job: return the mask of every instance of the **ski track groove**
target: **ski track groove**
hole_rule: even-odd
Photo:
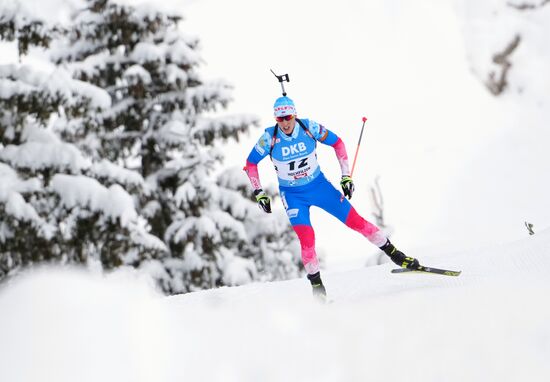
[[[457,277],[427,274],[391,274],[391,269],[396,268],[391,262],[344,272],[323,272],[323,279],[330,299],[335,303],[352,303],[405,293],[419,293],[433,289],[447,289],[473,287],[494,282],[504,277],[521,278],[540,275],[550,268],[550,254],[546,248],[550,231],[515,242],[483,247],[477,250],[473,249],[464,251],[424,257],[414,251],[410,254],[418,257],[423,265],[462,271],[461,275]],[[247,304],[251,301],[270,299],[281,302],[304,303],[311,299],[310,285],[305,278],[275,282],[254,283],[237,287],[224,287],[216,289],[185,294],[180,297],[174,296],[181,305],[205,304],[218,307],[228,307]]]

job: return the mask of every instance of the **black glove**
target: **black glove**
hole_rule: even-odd
[[[262,189],[258,189],[253,191],[257,202],[259,206],[263,211],[267,213],[271,213],[271,202],[269,197]]]
[[[342,176],[342,178],[340,184],[344,194],[348,199],[351,199],[352,195],[354,191],[354,184],[352,178],[348,176]]]

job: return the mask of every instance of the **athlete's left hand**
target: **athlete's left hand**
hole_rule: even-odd
[[[269,196],[262,189],[258,189],[254,191],[254,193],[255,197],[259,206],[263,211],[267,213],[271,213],[271,201]]]
[[[354,191],[354,184],[352,178],[348,176],[342,176],[342,178],[340,184],[344,194],[348,199],[351,199],[352,195]]]

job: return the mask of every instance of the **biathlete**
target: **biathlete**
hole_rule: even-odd
[[[315,249],[315,235],[310,219],[310,206],[317,206],[334,216],[347,226],[363,235],[372,243],[380,248],[395,263],[400,267],[416,269],[420,266],[418,260],[407,256],[393,245],[380,229],[360,216],[349,202],[354,192],[354,184],[349,171],[348,157],[344,143],[338,136],[313,120],[298,119],[294,102],[288,97],[284,96],[277,99],[274,105],[275,126],[267,128],[249,154],[244,168],[250,180],[257,201],[261,209],[267,213],[271,213],[271,202],[269,196],[263,191],[257,166],[260,161],[269,155],[274,165],[279,184],[280,195],[289,220],[300,241],[302,261],[313,289],[313,295],[322,300],[326,299],[326,290],[321,279],[319,264]],[[344,196],[328,181],[322,172],[317,161],[316,146],[317,141],[333,147],[341,168],[342,177],[340,183]]]

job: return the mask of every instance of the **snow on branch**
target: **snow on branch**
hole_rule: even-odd
[[[114,164],[107,160],[104,159],[99,162],[92,165],[90,170],[98,179],[107,179],[111,182],[115,182],[127,186],[136,186],[145,187],[145,182],[142,176],[137,172]]]
[[[52,179],[50,188],[60,196],[61,202],[66,208],[71,209],[77,207],[84,207],[102,213],[113,221],[120,220],[120,224],[124,227],[127,227],[131,221],[137,219],[137,215],[132,197],[119,185],[113,185],[107,188],[102,185],[96,180],[85,176],[77,175],[77,176],[61,174],[55,174]]]
[[[219,210],[214,210],[209,213],[210,218],[215,222],[216,226],[219,231],[229,231],[234,232],[239,240],[247,240],[247,235],[244,229],[244,226],[237,221],[233,216],[226,212]]]
[[[248,216],[249,208],[257,208],[256,204],[244,198],[241,192],[230,189],[225,189],[220,198],[220,204],[221,208],[229,212],[233,216],[237,219],[245,220]]]
[[[38,126],[34,125],[28,125],[24,130],[22,135],[25,142],[19,145],[9,145],[0,150],[0,159],[10,164],[15,168],[22,169],[28,169],[34,172],[41,170],[53,168],[58,171],[68,171],[72,173],[79,173],[84,169],[91,167],[91,161],[83,156],[82,154],[74,145],[60,141],[53,133]]]
[[[21,180],[13,169],[4,163],[0,163],[0,179],[3,179],[0,183],[0,205],[4,204],[4,212],[15,220],[27,221],[34,225],[38,232],[42,232],[45,238],[52,238],[55,228],[42,219],[38,214],[34,207],[26,202],[21,193],[27,193],[36,192],[40,190],[42,186],[38,179],[34,178],[26,180]]]
[[[38,70],[28,65],[15,65],[0,65],[0,98],[7,99],[22,93],[29,93],[33,91],[46,91],[54,98],[59,95],[66,99],[69,105],[73,105],[78,101],[74,96],[79,96],[90,101],[92,107],[103,109],[110,107],[111,103],[111,99],[109,95],[105,90],[83,81],[72,79],[67,71],[59,68],[49,71]]]
[[[198,114],[204,111],[216,111],[216,105],[221,104],[224,108],[231,101],[233,100],[232,95],[232,86],[227,82],[223,80],[218,80],[216,81],[210,81],[195,87],[188,88],[186,94],[186,98],[188,105],[194,107],[196,113]]]
[[[30,46],[35,46],[48,47],[51,37],[49,36],[50,28],[41,21],[36,19],[32,11],[23,6],[23,2],[11,1],[2,1],[0,4],[0,39],[4,40],[17,42],[19,55],[25,55],[28,51]]]
[[[33,22],[38,22],[42,23],[46,26],[51,26],[67,24],[70,22],[76,9],[82,9],[88,7],[87,0],[79,0],[63,1],[62,4],[54,4],[50,1],[41,1],[9,0],[7,1],[0,1],[0,14],[2,15],[0,21],[12,20],[15,25],[19,28]]]
[[[165,69],[166,73],[166,78],[169,83],[179,83],[183,84],[187,83],[189,77],[186,71],[182,70],[181,68],[174,64],[168,64]]]
[[[236,190],[240,192],[244,195],[250,196],[250,184],[249,180],[244,171],[239,167],[235,166],[230,168],[225,169],[218,177],[217,182],[219,186],[232,190]]]
[[[175,144],[181,143],[189,141],[189,126],[180,120],[171,120],[162,126],[159,130],[156,135],[156,140],[168,143]]]
[[[233,138],[237,141],[240,133],[248,131],[249,126],[258,126],[259,122],[258,117],[250,114],[242,114],[238,115],[225,116],[220,118],[198,118],[195,126],[193,127],[192,132],[193,136],[198,139],[202,143],[206,145],[210,145],[212,141],[222,138],[223,139]]]
[[[131,66],[125,70],[122,76],[126,81],[131,84],[137,81],[141,82],[144,84],[150,84],[152,80],[151,81],[151,76],[148,71],[143,68],[143,66],[135,64]]]
[[[190,46],[185,42],[180,39],[169,46],[170,51],[168,56],[171,62],[176,62],[188,66],[195,66],[201,64],[202,60],[200,55],[197,50]]]

